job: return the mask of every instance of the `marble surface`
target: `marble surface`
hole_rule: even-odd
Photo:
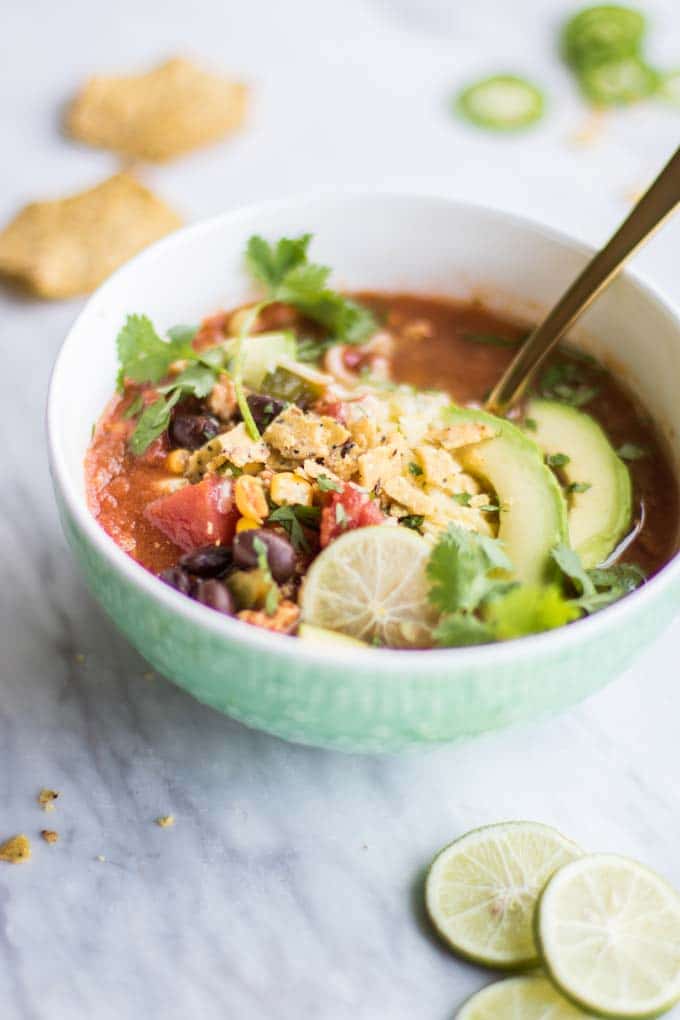
[[[471,827],[506,817],[533,818],[553,823],[589,848],[634,854],[680,884],[677,723],[680,713],[676,625],[616,684],[559,720],[425,756],[387,759],[352,758],[290,746],[247,730],[199,705],[149,670],[104,618],[82,587],[59,532],[44,455],[43,408],[51,362],[81,302],[38,304],[0,291],[2,469],[0,473],[0,837],[24,830],[34,840],[34,859],[24,866],[0,868],[0,1012],[4,1020],[213,1020],[221,1019],[446,1020],[487,976],[449,957],[428,935],[421,920],[421,871],[438,846]],[[235,141],[146,175],[191,220],[250,200],[314,188],[388,187],[452,194],[525,213],[600,242],[626,211],[630,193],[645,183],[678,141],[680,115],[663,109],[640,109],[611,117],[599,143],[582,149],[570,143],[585,114],[550,47],[563,0],[479,0],[474,4],[418,0],[268,3],[264,0],[94,4],[23,0],[3,9],[5,51],[0,69],[0,110],[4,141],[0,172],[0,217],[7,218],[20,201],[80,187],[111,171],[113,159],[66,143],[57,132],[60,106],[83,75],[97,68],[131,68],[182,49],[242,73],[256,88],[251,129]],[[518,140],[474,134],[447,115],[446,96],[464,78],[505,65],[535,75],[551,91],[553,112],[541,129]],[[666,229],[638,260],[640,270],[678,302],[678,222]],[[680,21],[676,0],[658,0],[653,45],[659,58],[678,64]],[[44,784],[62,792],[55,813],[42,815],[34,798]],[[60,831],[60,843],[48,847],[38,836],[45,824]],[[171,812],[175,828],[159,829],[153,819]]]

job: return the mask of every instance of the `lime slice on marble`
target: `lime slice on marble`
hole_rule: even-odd
[[[583,1020],[590,1016],[561,996],[544,976],[519,976],[505,979],[486,987],[469,999],[456,1016],[456,1020]]]
[[[603,1016],[622,1018],[643,1018],[657,1016],[671,1008],[680,998],[680,895],[657,874],[631,859],[612,854],[596,854],[573,861],[553,876],[541,896],[536,915],[536,934],[542,958],[549,975],[559,990],[584,1009]]]
[[[443,849],[432,863],[426,881],[426,907],[437,932],[456,953],[477,963],[494,968],[517,969],[535,965],[539,959],[532,928],[535,905],[546,882],[555,871],[581,855],[581,850],[572,842],[550,827],[539,823],[517,821],[496,824],[474,830]]]
[[[411,530],[397,526],[379,525],[351,530],[329,544],[314,561],[305,579],[301,597],[302,620],[304,624],[336,631],[367,643],[395,648],[423,647],[431,644],[436,615],[427,598],[429,587],[425,569],[432,548],[423,538]]]

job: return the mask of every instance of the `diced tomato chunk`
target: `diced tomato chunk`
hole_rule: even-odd
[[[175,544],[186,551],[210,544],[230,544],[233,538],[239,513],[234,504],[231,480],[208,476],[199,483],[185,486],[148,504],[144,511],[146,518]]]
[[[327,502],[321,512],[320,543],[323,548],[347,530],[367,526],[381,524],[386,520],[385,516],[377,504],[365,493],[350,484],[345,484],[341,492],[332,492],[328,494]]]
[[[316,403],[314,409],[318,414],[330,417],[344,425],[347,421],[347,404],[340,400],[332,400],[327,398],[323,398]]]

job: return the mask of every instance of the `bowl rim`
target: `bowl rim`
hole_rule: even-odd
[[[562,230],[544,224],[532,218],[486,204],[419,192],[377,189],[372,191],[313,192],[249,203],[186,226],[153,243],[113,272],[90,296],[71,325],[59,349],[50,377],[46,406],[46,426],[49,462],[53,483],[83,536],[112,570],[170,612],[182,616],[187,623],[216,637],[272,655],[323,666],[332,657],[333,663],[367,667],[373,673],[401,673],[417,663],[418,673],[441,674],[442,667],[497,666],[543,654],[555,654],[583,639],[593,639],[603,630],[623,625],[628,617],[639,612],[680,578],[680,550],[654,577],[639,589],[596,614],[550,631],[492,644],[454,648],[409,650],[346,647],[341,644],[325,646],[307,643],[219,614],[170,588],[124,552],[96,521],[70,475],[60,437],[58,409],[61,391],[69,380],[63,368],[67,351],[80,324],[93,304],[100,303],[126,276],[135,273],[140,266],[159,260],[167,250],[181,246],[189,236],[195,237],[270,212],[328,203],[361,203],[382,200],[443,206],[503,221],[531,235],[544,237],[588,258],[597,250]],[[680,310],[641,274],[625,269],[620,276],[630,281],[680,327]]]

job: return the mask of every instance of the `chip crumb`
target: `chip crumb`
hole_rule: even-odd
[[[175,823],[175,819],[173,815],[167,815],[165,816],[161,816],[156,819],[156,823],[159,827],[164,828],[172,827]]]
[[[0,273],[22,285],[31,293],[44,298],[65,298],[92,291],[120,265],[149,244],[178,227],[181,222],[177,214],[129,173],[119,173],[89,189],[62,199],[34,202],[24,207],[0,233]]]
[[[49,844],[53,844],[57,842],[59,838],[59,836],[57,832],[53,830],[43,829],[41,832],[41,837]]]
[[[66,117],[66,129],[71,136],[94,146],[109,149],[135,159],[163,162],[221,139],[240,128],[245,118],[248,94],[246,86],[229,78],[203,70],[188,60],[177,57],[166,61],[145,73],[136,75],[95,75],[84,86],[71,105]]]
[[[45,811],[53,811],[55,807],[54,801],[59,797],[59,792],[46,788],[40,790],[38,797],[38,802]]]
[[[97,861],[102,863],[106,862],[106,857],[103,855],[97,855],[96,858]]]
[[[27,861],[31,856],[31,847],[30,842],[27,836],[23,834],[18,834],[8,839],[0,845],[0,861],[4,861],[10,863],[21,863]]]
[[[588,116],[579,129],[573,132],[569,137],[569,141],[573,146],[583,148],[592,146],[598,143],[601,139],[604,133],[605,127],[605,116],[603,111],[599,109],[594,109]]]

